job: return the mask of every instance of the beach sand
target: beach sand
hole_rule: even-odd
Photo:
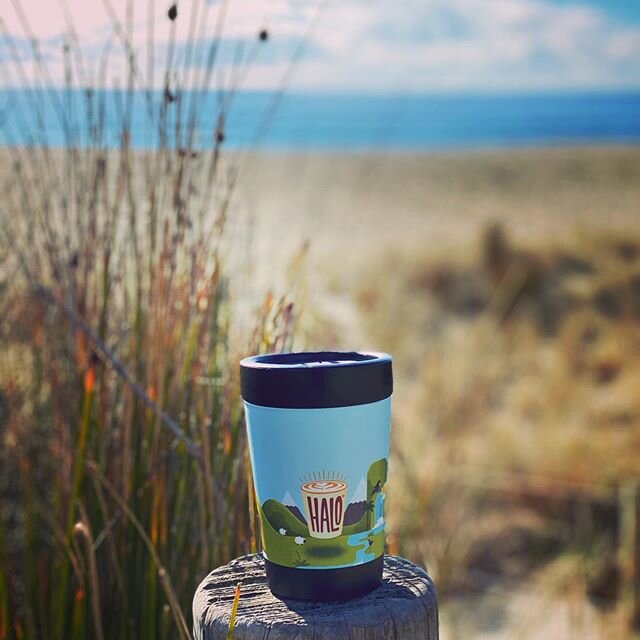
[[[392,245],[428,252],[470,243],[489,222],[502,222],[516,239],[525,240],[552,238],[593,229],[623,230],[640,222],[640,147],[576,147],[458,152],[339,154],[259,154],[240,160],[241,174],[234,202],[235,210],[249,226],[239,225],[239,233],[245,237],[249,232],[256,274],[273,274],[271,267],[281,264],[307,240],[314,260],[328,261],[348,270],[354,261],[369,260],[372,254]]]
[[[640,216],[640,146],[594,147],[586,146],[413,153],[376,151],[364,153],[288,152],[228,152],[219,174],[225,181],[230,170],[238,172],[227,228],[231,258],[240,266],[249,265],[253,282],[265,288],[282,282],[280,277],[289,261],[307,242],[311,266],[322,271],[323,262],[346,270],[388,247],[425,251],[453,250],[474,241],[489,222],[502,222],[517,241],[556,238],[586,230],[623,230],[638,224]],[[5,147],[0,150],[0,177],[5,193],[12,193],[17,204],[21,195],[11,165],[17,156]],[[140,165],[140,188],[144,189],[145,152],[135,151],[131,155]],[[115,182],[118,153],[109,150],[109,174]],[[49,161],[62,169],[64,150],[53,150]],[[193,167],[205,171],[209,156],[203,153]],[[209,205],[212,216],[217,213],[215,199]],[[23,164],[29,162],[29,154],[22,156]]]

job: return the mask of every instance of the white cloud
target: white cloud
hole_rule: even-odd
[[[634,60],[640,62],[640,28],[630,28],[614,33],[608,40],[605,47],[605,53],[611,60],[628,61]]]
[[[326,5],[312,34],[307,55],[299,62],[292,88],[297,89],[371,90],[488,89],[574,87],[640,86],[640,26],[618,24],[584,1],[559,5],[549,0],[404,0],[401,4],[380,0],[243,0],[230,2],[223,35],[231,41],[219,61],[228,80],[237,43],[246,41],[245,56],[263,25],[269,28],[271,40],[263,45],[244,80],[244,87],[272,88],[279,86],[299,40],[305,36],[319,3]],[[35,0],[19,0],[36,36],[43,40],[43,51],[52,76],[59,83],[64,76],[64,61],[60,37],[69,26],[59,5],[66,3],[80,39],[90,77],[96,76],[104,41],[113,30],[104,4],[109,2],[124,25],[128,0],[58,0],[50,4]],[[156,47],[156,73],[153,84],[161,87],[165,54],[173,27],[178,42],[186,42],[190,35],[191,10],[199,12],[195,35],[212,39],[220,4],[201,2],[179,3],[179,15],[173,26],[166,16],[167,6],[156,3],[156,14],[152,22]],[[147,72],[146,41],[150,23],[146,14],[147,3],[133,2],[131,34],[140,69]],[[125,55],[117,40],[111,52],[107,83],[111,83],[118,73],[124,81]],[[3,17],[9,31],[16,36],[25,35],[11,2]],[[6,85],[19,82],[15,68],[3,57],[12,81],[2,80]],[[183,64],[184,46],[176,55]],[[34,73],[32,64],[27,64],[28,73]],[[21,44],[21,51],[28,51],[26,42]]]

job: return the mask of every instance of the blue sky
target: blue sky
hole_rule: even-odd
[[[241,76],[243,87],[272,89],[281,85],[300,41],[307,43],[288,88],[301,91],[378,92],[566,90],[623,88],[640,90],[640,0],[401,0],[230,0],[225,20],[224,35],[214,81],[227,87],[237,71],[237,60],[251,56],[253,62]],[[106,39],[114,41],[108,52],[107,83],[124,82],[125,52],[101,1],[68,0],[42,4],[41,0],[20,0],[30,29],[42,42],[42,54],[53,82],[62,84],[65,66],[61,43],[73,27],[83,55],[82,69],[74,67],[74,83],[95,85]],[[144,81],[159,87],[163,82],[163,66],[173,25],[178,43],[173,61],[183,70],[189,65],[198,79],[215,27],[222,0],[182,0],[178,5],[178,18],[172,25],[165,15],[169,2],[155,4],[155,14],[150,21],[147,2],[131,2],[130,35]],[[30,60],[26,27],[9,2],[4,5],[1,16],[26,59],[26,74],[33,78],[40,72]],[[0,54],[1,84],[15,86],[23,82],[4,46]],[[149,77],[147,38],[153,25],[155,73]],[[110,0],[122,24],[127,24],[127,0]],[[271,32],[269,41],[256,47],[256,34],[264,26]],[[202,45],[189,60],[187,42],[195,37]],[[72,26],[60,7],[67,4]],[[191,32],[192,17],[197,30]]]
[[[590,0],[583,3],[602,11],[608,15],[612,19],[618,19],[623,21],[640,22],[640,2],[637,0]],[[576,0],[554,0],[557,5],[569,5],[576,4]]]

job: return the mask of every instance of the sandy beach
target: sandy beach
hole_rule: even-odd
[[[524,240],[558,236],[587,229],[621,230],[637,223],[640,212],[640,147],[583,147],[410,154],[389,153],[353,154],[263,154],[241,160],[240,180],[234,202],[237,211],[250,220],[255,254],[270,263],[286,257],[287,252],[308,239],[314,255],[347,261],[392,244],[429,251],[471,242],[489,222],[503,222],[516,238]]]
[[[238,178],[233,193],[229,219],[230,247],[241,261],[248,251],[258,280],[277,280],[281,269],[305,242],[313,257],[348,265],[389,245],[428,251],[452,250],[473,241],[488,223],[503,223],[515,239],[527,241],[561,236],[587,230],[624,230],[636,224],[640,211],[640,146],[601,147],[582,146],[412,153],[404,152],[335,153],[315,152],[227,152],[220,174],[224,181],[229,171],[237,172]],[[17,155],[6,148],[0,150],[0,176],[7,194],[19,195],[15,175],[10,168]],[[145,152],[134,151],[131,157],[139,164],[138,179],[142,188]],[[210,155],[202,152],[193,164],[193,171],[206,171]],[[107,151],[112,180],[115,175],[117,152]],[[65,151],[49,152],[61,168]],[[215,214],[216,201],[211,201],[208,208]]]

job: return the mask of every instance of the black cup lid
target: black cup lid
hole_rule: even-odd
[[[388,354],[375,352],[335,352],[323,351],[256,355],[243,359],[240,364],[241,370],[241,393],[245,401],[256,405],[283,408],[317,408],[340,407],[375,402],[389,397],[393,391],[392,370],[392,359]]]

